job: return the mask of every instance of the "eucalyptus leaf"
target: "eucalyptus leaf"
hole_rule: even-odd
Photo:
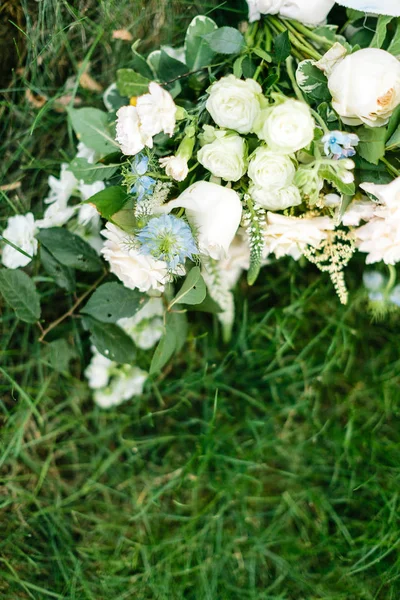
[[[71,124],[79,140],[102,156],[118,150],[118,146],[114,139],[115,137],[111,130],[107,113],[94,108],[83,108],[79,109],[69,108],[68,114]]]
[[[148,92],[150,80],[138,73],[137,73],[132,69],[124,68],[117,70],[117,88],[119,93],[123,96],[129,97],[142,95]]]
[[[105,165],[100,163],[94,164],[89,163],[86,158],[79,157],[72,160],[67,169],[71,171],[78,180],[82,180],[86,184],[91,184],[97,181],[103,181],[112,177],[119,167],[119,165]]]
[[[208,43],[211,49],[218,54],[239,54],[246,43],[243,36],[237,29],[230,27],[221,27],[205,35],[204,38]]]
[[[115,323],[122,318],[131,317],[147,303],[149,297],[137,290],[131,290],[116,282],[110,283],[106,283],[97,288],[81,312],[90,316],[104,323]]]
[[[15,312],[17,317],[21,320],[28,323],[36,323],[40,317],[41,312],[40,305],[40,298],[33,281],[26,273],[18,269],[3,269],[0,269],[0,292],[6,302]]]
[[[214,57],[215,53],[210,46],[204,36],[218,29],[217,25],[211,18],[204,16],[196,16],[189,25],[186,33],[185,42],[185,48],[186,64],[191,71],[194,71],[210,64]]]
[[[39,241],[56,260],[67,267],[83,271],[94,272],[101,270],[103,267],[103,263],[93,248],[85,241],[78,236],[65,229],[57,227],[45,229],[40,230],[36,237]]]
[[[169,305],[169,309],[176,304],[188,304],[190,305],[199,304],[206,298],[206,287],[199,267],[195,266],[189,272],[181,288]]]
[[[136,348],[131,338],[120,327],[113,323],[103,323],[89,316],[85,316],[83,320],[85,327],[91,332],[91,341],[100,353],[109,359],[118,363],[125,364],[132,363],[136,355]]]

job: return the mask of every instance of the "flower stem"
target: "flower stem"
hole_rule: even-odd
[[[396,273],[396,268],[392,265],[388,264],[390,265],[387,265],[389,272],[389,280],[387,285],[385,289],[385,294],[388,295],[394,286],[394,285],[396,281],[397,274]]]
[[[383,157],[380,159],[382,163],[384,163],[387,168],[391,173],[397,177],[400,177],[400,171],[393,166],[385,157]]]
[[[305,101],[304,97],[297,83],[293,67],[293,58],[294,57],[290,56],[286,59],[286,65],[287,71],[297,97],[300,101],[305,102]]]

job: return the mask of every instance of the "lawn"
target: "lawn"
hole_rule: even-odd
[[[82,374],[90,355],[87,336],[79,336],[76,316],[65,320],[49,334],[49,341],[66,336],[75,352],[69,364],[38,341],[40,330],[17,321],[13,312],[1,306],[0,599],[131,600],[397,600],[400,596],[400,524],[399,513],[400,467],[400,319],[397,312],[374,321],[362,292],[363,258],[355,258],[346,273],[351,297],[348,306],[340,306],[328,277],[311,266],[288,260],[266,266],[253,289],[242,280],[237,289],[237,318],[232,342],[224,346],[212,317],[195,316],[190,342],[160,376],[147,383],[144,395],[107,412],[94,405]],[[0,198],[2,229],[8,216],[29,210],[42,215],[48,175],[57,175],[60,163],[73,155],[75,141],[67,127],[63,99],[73,92],[83,105],[101,105],[101,89],[112,83],[116,67],[128,64],[131,43],[114,37],[113,32],[126,28],[147,52],[162,41],[176,43],[193,15],[208,12],[219,22],[236,22],[245,16],[244,3],[176,0],[77,0],[7,1],[0,7],[2,60]],[[74,303],[47,280],[38,281],[46,325]],[[86,69],[91,78],[78,82],[76,75]],[[82,280],[80,294],[88,288],[90,281]]]

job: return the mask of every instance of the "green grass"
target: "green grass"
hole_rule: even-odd
[[[364,261],[355,259],[348,270],[350,306],[341,308],[329,281],[313,267],[282,261],[265,268],[256,286],[249,291],[243,282],[238,291],[238,318],[232,342],[224,348],[212,321],[197,316],[189,345],[160,378],[147,386],[144,396],[107,412],[94,406],[81,373],[88,359],[88,339],[79,346],[75,319],[63,322],[50,339],[67,335],[81,357],[71,362],[71,371],[60,374],[52,366],[45,347],[37,342],[38,330],[15,321],[15,317],[2,306],[0,393],[2,444],[0,460],[0,597],[5,600],[29,599],[112,600],[397,600],[400,596],[400,526],[399,521],[400,447],[399,441],[400,321],[397,315],[374,324],[358,291]],[[26,71],[5,81],[2,99],[2,184],[21,181],[21,187],[1,194],[2,222],[14,211],[41,211],[48,174],[57,172],[59,162],[74,151],[63,113],[32,108],[24,97],[25,87],[51,97],[61,95],[65,79],[76,72],[77,65],[91,50],[92,74],[104,85],[111,81],[115,66],[128,59],[130,45],[111,41],[111,30],[128,26],[151,47],[151,36],[159,36],[138,0],[69,3],[46,0],[23,4],[12,18],[26,33],[9,26],[9,44],[15,36],[20,55],[11,57],[15,67],[27,64]],[[193,13],[212,2],[154,3],[166,11],[162,30],[177,34]],[[47,323],[68,301],[47,283],[40,283]],[[100,96],[79,88],[78,93],[85,103],[100,103]],[[105,31],[94,48],[101,27]]]

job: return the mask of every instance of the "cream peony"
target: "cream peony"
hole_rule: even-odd
[[[241,80],[231,74],[212,84],[208,91],[209,97],[206,103],[206,107],[216,124],[224,128],[231,129],[240,133],[248,133],[252,131],[254,123],[260,112],[260,100],[262,96],[262,89],[260,85],[252,79]]]
[[[328,86],[333,98],[332,106],[346,125],[359,125],[363,123],[371,127],[379,127],[386,124],[394,110],[400,103],[400,62],[392,55],[384,50],[372,48],[365,48],[357,51],[347,56],[335,66],[328,78]]]
[[[188,161],[182,156],[170,156],[159,159],[160,166],[166,170],[166,174],[170,177],[176,181],[180,182],[185,180],[187,176],[189,171],[188,166]]]
[[[34,236],[36,227],[32,212],[25,215],[18,215],[9,217],[6,228],[2,234],[2,238],[12,243],[16,248],[7,243],[3,246],[2,257],[2,262],[5,267],[12,269],[25,266],[31,262],[32,258],[37,252],[38,243]],[[18,247],[30,256],[27,256],[17,249]]]
[[[259,19],[262,14],[280,14],[280,16],[299,21],[311,25],[316,25],[324,21],[335,3],[335,0],[247,0],[249,7],[249,21],[252,22]]]
[[[211,143],[204,145],[199,151],[197,155],[198,161],[209,171],[216,177],[220,177],[226,181],[237,181],[246,174],[247,164],[247,146],[245,140],[237,135],[227,135],[223,132],[215,131],[216,139]]]
[[[271,211],[279,211],[284,210],[290,207],[299,205],[302,201],[301,195],[299,189],[294,185],[290,185],[282,189],[268,190],[254,186],[250,186],[249,190],[249,194],[257,204]]]
[[[190,186],[176,199],[159,208],[157,212],[169,212],[173,209],[182,207],[186,209],[186,215],[189,222],[197,234],[198,247],[201,253],[217,260],[226,257],[240,223],[242,212],[242,206],[239,195],[233,190],[210,182],[198,181]]]
[[[259,138],[264,140],[267,144],[269,149],[273,152],[284,154],[291,154],[299,150],[308,146],[314,138],[314,133],[315,123],[309,107],[304,103],[297,100],[289,99],[282,103],[262,111],[255,125],[255,131]]]
[[[250,158],[248,170],[249,177],[256,186],[268,191],[284,188],[292,184],[295,176],[295,167],[293,162],[289,156],[281,155],[270,151],[266,146],[260,146],[255,151]]]
[[[141,134],[150,139],[158,133],[163,132],[171,136],[173,135],[176,121],[176,116],[177,108],[170,93],[165,90],[157,83],[151,82],[149,85],[149,93],[143,95],[138,98],[136,107],[140,123]],[[150,145],[146,143],[152,148],[152,140]]]
[[[141,126],[137,108],[131,105],[122,107],[117,111],[116,136],[116,140],[120,145],[122,153],[126,155],[135,155],[141,151],[146,145],[150,147],[152,146],[152,138],[148,136],[145,136],[141,129]]]
[[[107,239],[101,251],[104,257],[110,264],[110,269],[124,284],[128,288],[133,289],[137,288],[143,292],[154,290],[163,291],[165,285],[169,280],[167,265],[164,261],[157,260],[149,255],[140,254],[134,243],[134,239],[118,227],[109,222],[106,225],[106,229],[100,233]]]
[[[288,255],[297,260],[300,258],[306,246],[318,247],[322,240],[327,237],[327,230],[334,230],[334,221],[328,217],[319,217],[305,218],[289,217],[279,214],[267,212],[267,224],[265,230],[265,256],[272,253],[278,258]]]

